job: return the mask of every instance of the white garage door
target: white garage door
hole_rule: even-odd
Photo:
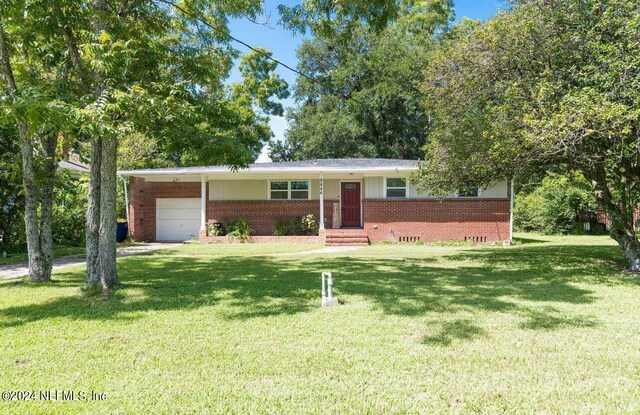
[[[161,241],[184,241],[194,237],[197,238],[199,234],[200,224],[200,198],[158,198],[156,201],[156,240]]]

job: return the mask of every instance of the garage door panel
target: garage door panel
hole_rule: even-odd
[[[198,237],[200,225],[199,220],[163,220],[157,228],[157,240],[162,241],[182,241],[187,240],[193,237]]]
[[[157,220],[176,220],[181,219],[188,220],[195,219],[200,217],[200,209],[159,209],[157,208],[156,212],[156,216]]]
[[[159,209],[168,209],[183,208],[200,209],[200,198],[157,198],[156,201],[156,207]]]
[[[156,200],[156,240],[161,241],[184,241],[199,235],[200,225],[200,199],[184,198],[162,198]]]

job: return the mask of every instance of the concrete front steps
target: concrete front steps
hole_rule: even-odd
[[[369,245],[369,239],[366,233],[357,230],[355,231],[344,232],[334,233],[327,233],[326,238],[326,246],[365,246]]]

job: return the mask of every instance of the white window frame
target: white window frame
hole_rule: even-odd
[[[408,181],[406,177],[396,176],[383,176],[383,192],[384,198],[393,199],[405,199],[409,198],[409,185]],[[387,187],[387,179],[402,179],[406,182],[404,187]],[[389,197],[387,193],[388,189],[405,189],[405,197],[399,197],[395,196]]]
[[[292,201],[303,200],[311,200],[311,179],[269,179],[267,183],[267,192],[268,200],[272,200],[276,201],[280,200],[285,201],[285,200],[289,201],[294,200]],[[287,199],[272,199],[271,194],[272,191],[271,186],[272,182],[287,182]],[[307,182],[307,199],[292,199],[291,196],[292,189],[291,182]],[[275,191],[280,191],[284,192],[286,190],[282,189],[283,190],[272,190]]]

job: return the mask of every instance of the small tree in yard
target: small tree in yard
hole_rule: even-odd
[[[51,224],[56,141],[61,133],[80,150],[90,147],[90,175],[86,221],[87,285],[100,287],[105,292],[119,281],[116,266],[116,175],[118,142],[135,134],[151,137],[158,148],[170,155],[174,164],[226,164],[239,168],[253,161],[271,135],[266,117],[255,110],[273,113],[283,110],[271,97],[286,98],[288,85],[274,74],[275,65],[265,58],[266,50],[243,56],[242,83],[232,90],[224,85],[238,53],[229,46],[226,26],[228,17],[254,17],[262,10],[259,0],[218,2],[214,1],[128,0],[65,0],[31,1],[12,0],[0,2],[0,87],[3,93],[0,103],[0,121],[18,132],[22,151],[25,195],[25,221],[32,280],[50,280],[52,249]]]
[[[46,20],[40,6],[21,4],[16,1],[0,2],[0,126],[5,133],[9,131],[17,137],[22,161],[22,185],[24,196],[25,239],[27,243],[29,263],[29,279],[38,282],[50,282],[53,256],[52,216],[53,211],[54,179],[57,167],[56,150],[59,134],[69,123],[70,107],[68,97],[72,92],[65,83],[66,74],[59,45],[54,39],[41,36],[42,31],[51,30],[51,22]]]
[[[514,177],[526,177],[539,168],[551,165],[563,165],[569,170],[580,172],[591,184],[598,204],[611,220],[611,235],[619,244],[631,270],[640,271],[640,244],[634,230],[633,212],[640,199],[640,38],[640,3],[634,0],[569,0],[545,1],[523,0],[515,3],[512,9],[483,24],[464,21],[444,37],[440,50],[431,59],[423,89],[434,124],[431,142],[426,147],[426,160],[414,179],[420,188],[444,195],[470,182],[482,185]]]

